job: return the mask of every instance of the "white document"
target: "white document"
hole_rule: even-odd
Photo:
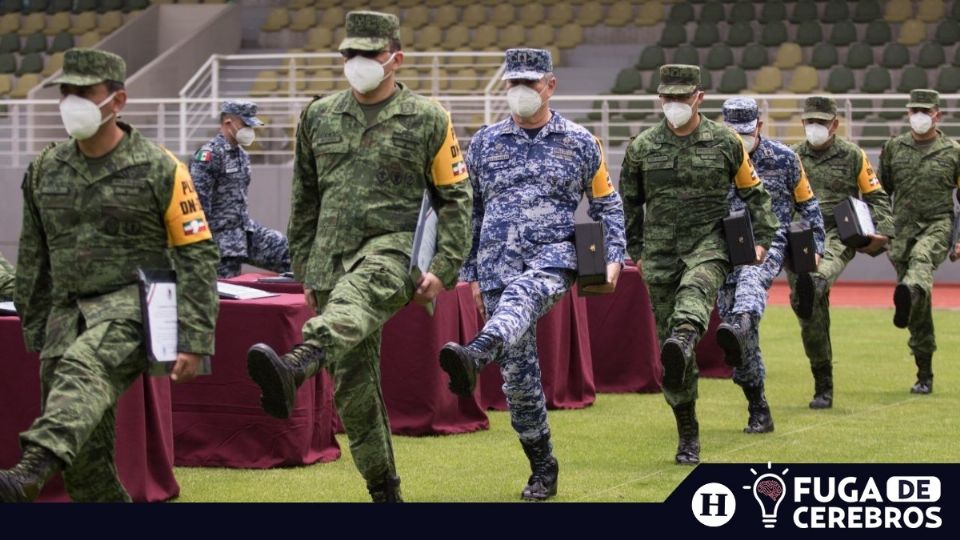
[[[148,350],[152,359],[158,362],[175,362],[178,354],[178,321],[176,283],[172,282],[151,282],[147,287],[145,298],[146,304],[144,309],[146,317],[144,322],[148,325],[147,334],[149,341]]]
[[[417,223],[410,258],[410,275],[415,285],[419,282],[422,275],[428,272],[433,259],[436,253],[438,217],[432,203],[430,192],[425,189]],[[423,306],[432,317],[434,311],[435,302]]]
[[[278,296],[280,295],[276,293],[272,293],[253,288],[217,281],[217,289],[218,295],[222,298],[240,300],[257,299]]]
[[[0,302],[0,315],[18,315],[13,301],[9,301],[7,302]]]
[[[861,232],[865,236],[876,234],[876,230],[873,222],[868,204],[860,199],[851,198],[853,209],[858,221]]]

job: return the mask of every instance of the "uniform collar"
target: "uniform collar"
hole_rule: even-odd
[[[550,108],[551,114],[551,118],[541,129],[538,137],[547,135],[551,133],[567,133],[566,120],[554,110]],[[519,126],[510,114],[503,122],[497,135],[507,135],[526,136],[524,129]]]
[[[846,154],[846,141],[840,136],[834,133],[834,138],[832,143],[829,148],[822,152],[813,150],[807,141],[803,141],[800,153],[809,157],[819,162],[825,161],[839,155]]]
[[[937,129],[938,137],[934,139],[930,145],[925,148],[918,146],[910,131],[904,134],[904,135],[900,142],[905,145],[919,151],[923,151],[927,154],[937,152],[944,148],[948,147],[952,145],[948,139],[938,127]]]
[[[403,83],[396,82],[398,88],[391,101],[379,114],[375,125],[383,122],[394,116],[402,116],[415,115],[417,111],[415,96]],[[366,126],[366,117],[359,103],[353,95],[352,90],[348,89],[342,92],[331,108],[331,112],[335,114],[344,114],[352,117],[362,124]]]
[[[138,131],[128,124],[118,121],[117,126],[126,133],[119,143],[108,155],[109,159],[103,166],[99,177],[92,176],[87,165],[87,158],[80,152],[75,140],[71,139],[68,143],[60,146],[55,155],[56,159],[66,164],[75,170],[87,184],[91,184],[102,178],[143,161],[144,155],[135,150],[140,146],[141,137]]]
[[[669,128],[665,118],[661,119],[656,139],[658,142],[671,144],[675,146],[683,147],[703,141],[711,141],[715,140],[713,127],[714,123],[701,113],[698,114],[700,118],[700,122],[696,130],[687,136],[681,137],[677,136]]]

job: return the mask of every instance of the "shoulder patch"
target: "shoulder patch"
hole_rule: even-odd
[[[210,150],[202,148],[203,149],[198,150],[193,159],[198,162],[210,162],[212,159],[212,153]]]

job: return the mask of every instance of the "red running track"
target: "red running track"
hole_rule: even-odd
[[[830,306],[884,308],[893,308],[893,299],[894,283],[859,282],[838,282],[833,286],[830,296]],[[936,284],[933,290],[932,302],[934,308],[960,308],[960,284]],[[768,304],[773,305],[789,305],[789,287],[786,281],[774,281],[769,294]]]

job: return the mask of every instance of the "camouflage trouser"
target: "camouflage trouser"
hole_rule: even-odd
[[[716,301],[718,290],[731,269],[727,260],[713,259],[683,270],[675,281],[669,282],[647,282],[648,289],[655,318],[658,336],[661,346],[674,329],[683,324],[694,326],[699,339],[708,327],[710,316]],[[695,359],[687,368],[683,387],[677,391],[663,390],[666,401],[673,407],[696,400],[698,395],[698,369]]]
[[[765,309],[767,293],[774,279],[782,267],[785,254],[785,242],[778,236],[772,244],[764,262],[757,266],[739,266],[728,276],[719,292],[717,302],[718,315],[727,323],[733,323],[736,314],[746,313],[750,315],[751,329],[747,337],[748,344],[744,352],[744,363],[742,367],[734,369],[733,379],[736,384],[745,387],[757,387],[765,381],[765,366],[763,362],[759,342],[759,323]]]
[[[380,359],[381,330],[384,324],[412,299],[414,287],[408,271],[409,261],[407,255],[385,252],[367,256],[336,282],[333,290],[316,293],[319,314],[308,321],[303,328],[304,342],[325,349],[327,361],[326,365],[334,380],[336,405],[347,435],[355,464],[369,486],[380,484],[388,476],[396,475],[390,428],[381,388]]]
[[[829,296],[831,287],[857,252],[840,241],[838,231],[834,226],[826,230],[824,245],[825,252],[816,272],[811,275],[825,281],[827,285],[823,295],[817,295],[814,301],[811,317],[806,320],[798,319],[801,329],[801,336],[806,354],[812,367],[832,364],[832,350],[830,334]],[[796,288],[796,275],[788,271],[788,279],[791,289],[791,304],[795,310],[797,305]]]
[[[546,313],[570,288],[575,276],[574,271],[563,269],[528,269],[504,288],[482,292],[486,312],[490,316],[483,329],[484,333],[495,335],[503,340],[504,348],[497,360],[504,382],[502,387],[510,412],[512,425],[521,440],[525,442],[534,442],[549,433],[546,405],[542,385],[537,351],[536,332],[537,320]]]
[[[932,312],[931,297],[933,282],[933,273],[937,267],[946,257],[952,248],[949,244],[952,230],[952,217],[946,216],[941,219],[919,226],[912,224],[904,228],[892,242],[890,258],[896,270],[898,281],[922,291],[922,298],[912,311],[908,328],[910,333],[909,346],[913,354],[918,355],[932,354],[936,349]]]
[[[65,463],[64,480],[69,495],[74,501],[95,502],[127,502],[131,499],[119,480],[114,460],[115,422],[116,403],[125,390],[143,374],[147,365],[142,345],[142,328],[140,323],[127,320],[105,321],[84,331],[61,357],[41,361],[42,413],[27,431],[21,434],[21,443],[38,445],[52,452]]]
[[[281,232],[267,228],[258,224],[254,224],[253,228],[246,230],[247,246],[247,257],[222,257],[218,267],[218,277],[227,278],[239,275],[243,264],[247,264],[279,273],[291,271],[291,263],[287,238]]]

